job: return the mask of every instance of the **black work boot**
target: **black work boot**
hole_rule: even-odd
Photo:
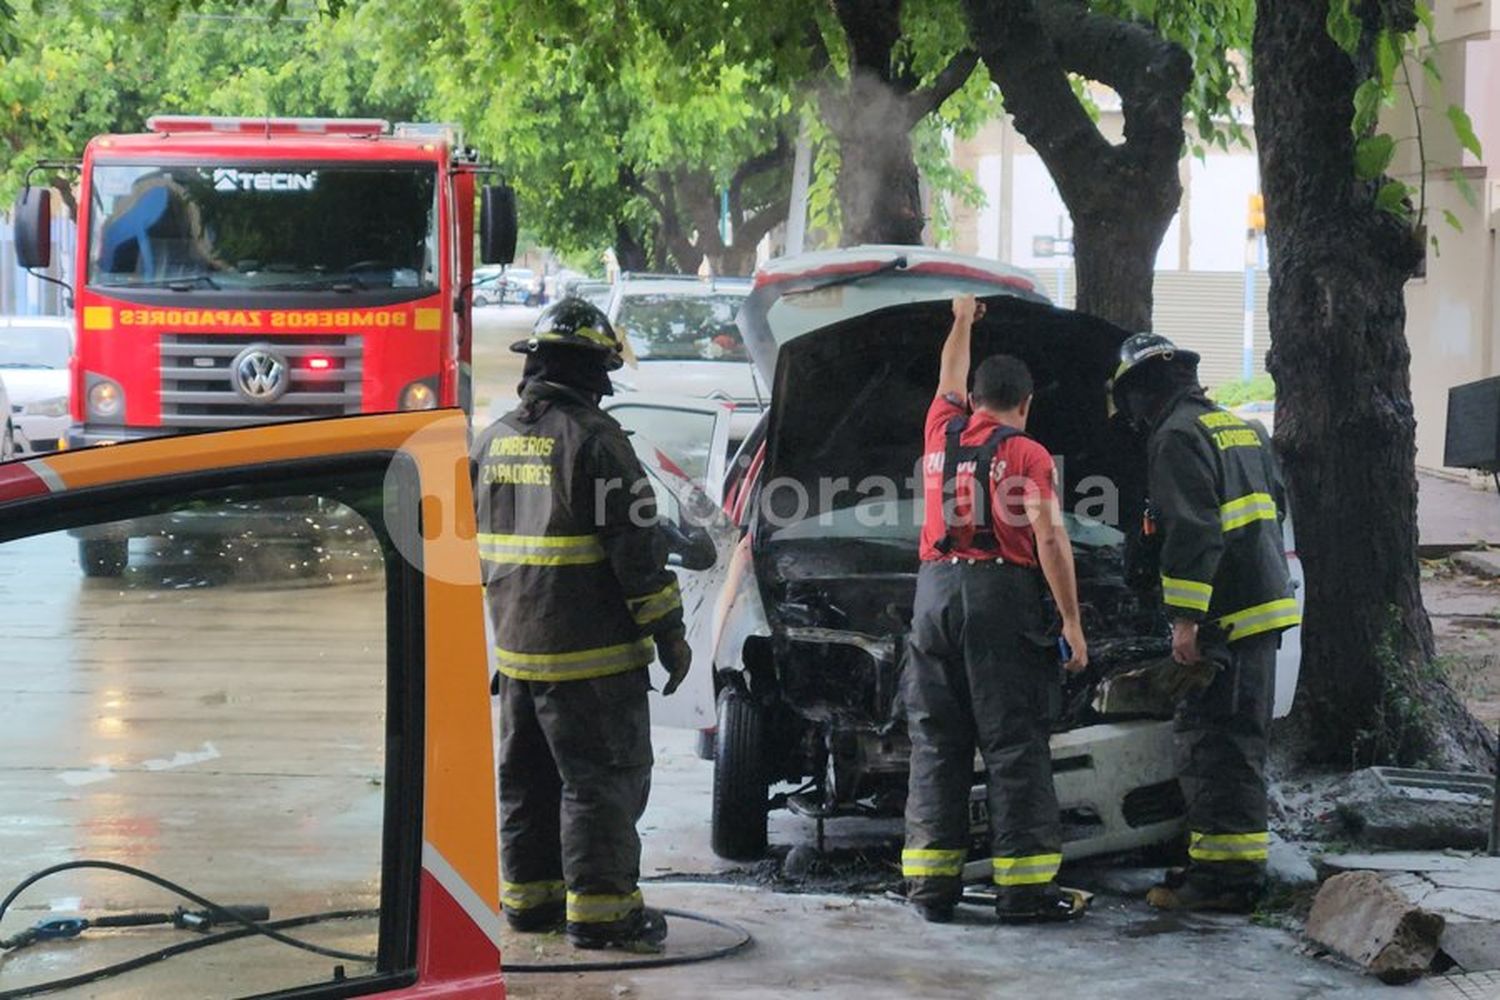
[[[562,930],[566,922],[565,905],[564,901],[558,900],[519,910],[505,909],[505,916],[508,924],[513,930],[524,933],[548,933]]]
[[[928,923],[945,924],[953,922],[955,913],[955,905],[948,903],[931,902],[912,900],[911,904],[918,914]]]
[[[1050,885],[1002,890],[997,899],[996,906],[997,917],[1002,924],[1062,922],[1079,919],[1087,910],[1087,898],[1082,892]]]
[[[659,910],[643,906],[621,920],[606,922],[567,922],[566,932],[570,943],[579,949],[615,949],[637,954],[658,954],[663,952],[668,929],[665,915]]]

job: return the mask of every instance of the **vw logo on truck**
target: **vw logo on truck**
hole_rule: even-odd
[[[251,402],[264,404],[273,402],[285,393],[290,383],[289,368],[285,358],[262,345],[252,345],[236,356],[231,366],[233,385],[240,396]]]

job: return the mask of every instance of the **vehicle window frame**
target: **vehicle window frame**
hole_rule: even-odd
[[[396,497],[384,496],[383,513],[396,516],[394,526],[362,511],[381,546],[386,590],[386,695],[382,814],[380,911],[375,970],[371,975],[341,981],[305,984],[241,997],[236,1000],[340,1000],[412,987],[419,979],[418,933],[421,921],[419,906],[423,843],[426,684],[425,577],[419,565],[401,556],[391,530],[406,539],[420,539],[421,474],[414,458],[401,452],[375,451],[344,455],[282,460],[124,481],[0,503],[0,544],[83,526],[147,516],[193,498],[193,494],[235,491],[235,499],[266,499],[312,493],[322,483],[325,490],[344,489],[364,476],[372,483],[394,482]]]

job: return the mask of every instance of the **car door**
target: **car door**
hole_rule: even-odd
[[[652,442],[691,481],[697,483],[715,503],[722,501],[725,475],[730,455],[730,430],[736,407],[720,400],[638,393],[622,393],[605,399],[600,406],[629,432]]]
[[[84,986],[112,995],[223,997],[502,997],[497,844],[486,655],[463,414],[440,411],[356,417],[157,439],[0,465],[0,794],[15,830],[0,855],[0,893],[57,859],[116,866],[55,872],[0,919],[0,937],[9,937],[59,901],[80,919],[136,919],[129,933],[100,933],[75,923],[51,928],[79,940],[37,942],[6,954],[5,987]],[[156,519],[169,541],[141,549],[118,580],[84,579],[67,532],[123,519]],[[163,909],[162,888],[123,875],[121,861],[149,870],[323,950],[317,954],[273,942],[212,910],[203,935],[150,917]],[[286,532],[173,537],[172,526],[251,508],[280,513]],[[119,969],[144,953],[165,953],[142,968]]]
[[[652,724],[699,730],[715,726],[716,712],[713,661],[715,641],[715,609],[729,572],[738,535],[718,504],[672,457],[655,444],[635,434],[631,441],[654,490],[661,527],[668,535],[669,565],[677,575],[682,595],[687,640],[693,651],[693,667],[681,687],[670,698],[652,691]],[[662,678],[659,664],[652,667],[655,681]]]

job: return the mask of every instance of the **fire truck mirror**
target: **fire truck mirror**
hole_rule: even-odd
[[[40,269],[49,267],[51,263],[51,193],[49,189],[40,187],[27,187],[22,189],[17,199],[12,217],[13,221],[15,250],[18,264],[25,269]]]
[[[481,223],[481,262],[487,264],[509,264],[514,260],[518,236],[518,226],[515,193],[513,189],[505,185],[490,185],[482,188]]]

